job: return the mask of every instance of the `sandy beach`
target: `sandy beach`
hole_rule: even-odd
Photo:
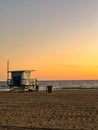
[[[34,92],[0,92],[0,130],[98,130],[98,90],[88,89],[75,90],[69,89],[71,90],[66,89],[64,90],[55,90],[51,93],[48,93],[44,91]]]

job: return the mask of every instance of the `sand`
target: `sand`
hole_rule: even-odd
[[[67,90],[55,90],[51,93],[48,93],[44,91],[36,92],[0,92],[0,130],[98,130],[98,90],[87,89],[75,90],[69,90],[65,89]]]

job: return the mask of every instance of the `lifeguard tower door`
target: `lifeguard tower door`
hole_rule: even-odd
[[[13,86],[21,86],[21,76],[13,76]]]

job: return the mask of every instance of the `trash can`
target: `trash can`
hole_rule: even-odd
[[[52,90],[53,86],[52,85],[48,85],[47,87],[46,85],[46,92],[52,93]]]

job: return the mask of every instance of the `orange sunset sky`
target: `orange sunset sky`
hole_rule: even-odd
[[[31,75],[36,77],[40,80],[59,80],[92,79],[98,79],[98,0],[0,0],[0,80],[6,80],[6,73],[7,59],[10,63],[10,70],[29,70],[35,69],[36,71]]]

